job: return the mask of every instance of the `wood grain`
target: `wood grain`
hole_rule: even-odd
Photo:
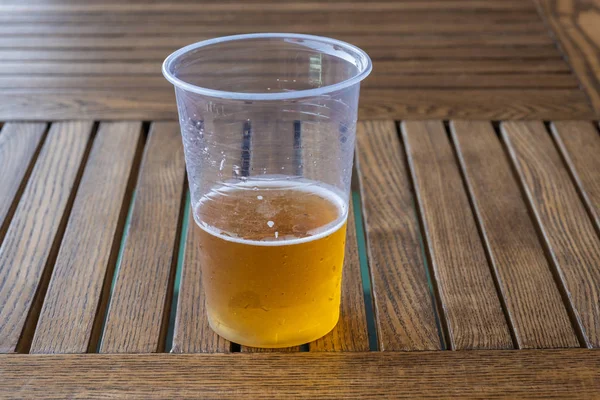
[[[552,134],[575,182],[586,207],[592,218],[599,236],[600,234],[600,136],[598,129],[591,122],[577,121],[556,122],[551,125]]]
[[[442,314],[445,320],[450,349],[501,349],[512,348],[512,341],[495,285],[494,277],[491,273],[453,152],[442,123],[437,121],[415,122],[404,121],[401,127],[425,236],[429,259],[434,275]]]
[[[47,127],[46,123],[6,123],[0,132],[0,159],[2,163],[2,174],[0,174],[0,244],[1,244],[13,213],[17,206],[21,194],[36,157],[36,153],[39,149]]]
[[[502,136],[525,192],[527,198],[547,247],[570,310],[579,328],[580,339],[589,347],[600,347],[600,271],[597,267],[600,263],[600,238],[597,236],[591,221],[557,150],[542,122],[506,122],[502,124]]]
[[[570,321],[536,231],[528,213],[526,202],[522,197],[519,186],[511,171],[509,162],[491,124],[487,122],[465,121],[453,121],[451,125],[452,137],[467,185],[487,254],[496,275],[518,348],[540,348],[579,347],[579,343]]]
[[[427,48],[411,47],[394,48],[374,46],[368,48],[368,53],[373,60],[382,59],[413,59],[417,58],[440,59],[504,59],[508,58],[517,59],[554,59],[562,57],[554,45],[550,44],[513,46],[509,44],[505,45],[485,45],[465,47],[437,48],[433,51]],[[0,59],[7,61],[133,61],[157,61],[164,60],[172,48],[168,47],[158,47],[146,48],[97,49],[92,52],[85,49],[62,48],[56,49],[0,49]]]
[[[340,317],[339,321],[332,331],[323,337],[309,344],[309,351],[369,351],[369,342],[365,309],[364,295],[361,274],[353,206],[350,200],[347,224],[347,233],[343,272]]]
[[[360,184],[374,302],[379,345],[380,350],[388,351],[407,350],[440,350],[442,345],[436,324],[434,306],[429,288],[425,262],[421,248],[419,227],[407,170],[395,123],[391,121],[359,122],[357,129],[357,170]]]
[[[163,351],[164,341],[169,314],[176,259],[185,174],[185,166],[179,126],[176,122],[157,122],[152,124],[142,163],[137,185],[131,220],[113,294],[111,299],[106,323],[100,349],[104,353],[130,353]]]
[[[544,90],[500,89],[494,91],[474,89],[431,90],[423,89],[386,89],[368,88],[360,92],[359,119],[416,119],[439,118],[507,120],[518,119],[550,119],[554,120],[593,119],[594,114],[584,93],[574,89],[548,89]],[[0,97],[0,119],[65,120],[73,117],[106,120],[177,120],[177,111],[173,90],[136,90],[128,88],[108,90],[79,90],[55,89],[50,92],[33,89],[2,90],[4,95]]]
[[[497,90],[515,88],[560,89],[577,89],[579,84],[576,78],[570,74],[552,73],[527,74],[501,73],[488,74],[466,73],[451,73],[433,74],[424,69],[419,74],[385,75],[375,75],[364,81],[361,85],[361,89],[404,89],[408,88],[419,89],[447,89],[451,88],[460,89],[474,88],[478,89]],[[90,89],[107,91],[128,88],[160,89],[161,91],[172,90],[172,85],[161,76],[136,74],[119,76],[91,75],[46,76],[42,75],[14,76],[0,76],[0,88],[13,89],[35,89],[37,93],[47,92],[51,93],[57,90],[69,90],[84,92]]]
[[[596,112],[596,116],[600,115],[600,5],[594,1],[560,0],[534,0],[541,14],[556,37],[560,47],[587,94]]]
[[[0,250],[0,333],[0,353],[22,351],[26,349],[31,338],[59,245],[70,210],[70,204],[78,183],[78,179],[90,137],[92,126],[91,122],[76,122],[54,123],[51,127],[9,227]]]
[[[101,123],[94,143],[72,209],[43,305],[30,351],[32,353],[83,353],[96,348],[97,337],[104,314],[124,222],[129,203],[128,183],[137,151],[139,147],[142,127],[140,122]]]
[[[0,87],[5,95],[0,100],[0,118],[55,119],[92,118],[105,120],[136,119],[140,120],[177,119],[172,87],[160,76],[160,63],[171,52],[185,45],[216,36],[240,33],[289,31],[327,36],[346,41],[365,49],[375,62],[372,77],[363,83],[360,116],[365,119],[473,118],[480,119],[546,119],[593,118],[594,113],[587,98],[546,28],[533,3],[529,1],[479,0],[375,2],[339,1],[266,2],[230,1],[223,2],[155,1],[147,4],[134,0],[104,3],[61,3],[28,0],[0,4]]]
[[[200,254],[198,229],[194,220],[192,211],[189,216],[180,287],[174,331],[172,353],[215,353],[230,352],[231,343],[218,335],[211,329],[208,322],[204,291],[202,287],[202,273],[200,264]]]
[[[120,398],[143,399],[184,398],[249,398],[256,399],[289,398],[317,398],[321,399],[362,398],[450,399],[460,397],[475,399],[502,399],[595,398],[600,391],[600,358],[595,350],[555,350],[431,352],[339,353],[168,355],[22,355],[0,356],[0,398]]]
[[[549,73],[563,74],[569,72],[569,66],[561,59],[521,60],[438,60],[417,59],[413,60],[374,60],[373,67],[379,76],[410,74],[464,74],[467,70],[469,74],[522,73],[526,74]],[[19,75],[66,76],[75,75],[108,76],[113,75],[158,76],[162,61],[142,61],[134,63],[126,62],[105,62],[101,63],[80,61],[76,63],[27,61],[23,62],[0,63],[0,75]],[[267,76],[281,74],[281,65],[274,61],[261,62],[261,60],[239,60],[234,70],[230,62],[204,62],[205,68],[214,68],[214,72],[207,72],[202,75],[219,77],[238,76],[241,70],[246,69],[257,75],[256,65],[262,63],[260,73]],[[300,70],[293,76],[298,77],[306,76],[309,71],[308,65],[305,71]]]

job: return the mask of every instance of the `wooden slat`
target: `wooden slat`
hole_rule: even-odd
[[[553,59],[562,57],[554,45],[549,44],[545,45],[505,46],[471,46],[463,48],[459,47],[430,49],[415,47],[407,47],[398,49],[372,46],[366,49],[373,60],[382,59],[413,59],[417,58],[440,59],[504,59],[508,58],[515,59]],[[131,60],[154,61],[164,60],[171,50],[171,47],[135,48],[127,48],[106,50],[98,49],[94,51],[67,48],[63,49],[0,49],[0,59],[7,61],[123,61]]]
[[[137,122],[101,123],[93,145],[89,158],[72,210],[42,309],[30,351],[32,353],[83,353],[89,350],[95,350],[107,300],[126,213],[129,205],[126,193],[135,156],[140,143],[141,123]]]
[[[522,88],[554,89],[577,88],[579,84],[575,77],[569,74],[542,73],[538,74],[515,74],[511,73],[489,74],[448,73],[432,74],[425,71],[423,74],[381,75],[374,75],[361,84],[361,90],[373,88],[384,89],[405,89],[409,88],[422,89],[466,89],[471,88],[492,90]],[[33,76],[0,76],[0,88],[13,89],[34,89],[38,93],[43,92],[52,93],[58,90],[70,89],[74,92],[85,92],[91,89],[106,91],[121,91],[125,88],[159,89],[170,93],[173,89],[171,84],[162,76],[126,75],[120,76],[90,75],[54,76],[37,75]]]
[[[176,258],[185,173],[185,167],[179,127],[176,122],[159,122],[152,125],[142,163],[137,185],[131,220],[113,294],[111,299],[105,328],[100,349],[104,353],[128,353],[161,351],[164,347],[164,341],[169,313]]]
[[[551,38],[545,32],[541,33],[521,33],[514,35],[505,35],[498,33],[475,35],[460,35],[456,36],[444,34],[422,35],[400,35],[394,34],[386,36],[375,34],[368,35],[364,34],[358,35],[346,34],[337,36],[340,39],[366,48],[370,46],[387,47],[421,47],[436,48],[450,46],[513,45],[548,45],[553,43]],[[41,48],[102,49],[129,48],[134,47],[141,48],[168,47],[173,51],[180,47],[203,40],[213,38],[214,35],[188,35],[175,36],[157,35],[153,36],[147,35],[128,37],[63,37],[59,36],[21,37],[0,37],[0,48]],[[0,15],[0,24],[2,19]]]
[[[325,336],[309,344],[309,351],[369,351],[369,342],[363,289],[361,275],[355,224],[354,211],[351,200],[347,223],[347,233],[343,272],[340,318],[335,328]]]
[[[451,126],[453,139],[471,198],[487,252],[493,268],[498,278],[500,291],[504,299],[518,348],[540,348],[579,347],[579,343],[558,290],[534,226],[528,214],[527,207],[500,142],[489,122],[454,121]]]
[[[231,343],[218,335],[210,328],[206,312],[205,299],[205,294],[202,288],[202,275],[200,263],[200,254],[198,229],[194,220],[192,211],[189,213],[188,226],[178,302],[174,331],[172,353],[221,353],[230,351]]]
[[[441,348],[440,337],[436,326],[434,306],[427,280],[426,267],[421,248],[419,227],[407,170],[395,123],[391,121],[359,122],[357,129],[357,168],[363,204],[370,270],[371,274],[379,344],[380,350],[437,350]]]
[[[26,350],[31,339],[47,283],[70,210],[70,203],[84,159],[91,132],[92,122],[75,122],[55,123],[51,127],[34,168],[6,234],[6,237],[0,248],[0,327],[0,353]]]
[[[600,236],[600,134],[596,127],[589,122],[577,121],[570,121],[568,122],[556,122],[551,125],[553,135],[575,181],[586,206],[595,223],[596,230]]]
[[[256,3],[252,2],[203,2],[198,4],[187,2],[183,3],[173,2],[150,4],[121,3],[105,4],[96,3],[88,4],[71,4],[67,5],[39,4],[4,5],[0,7],[0,12],[7,13],[43,12],[52,14],[61,13],[67,15],[82,13],[138,13],[142,12],[165,13],[184,13],[218,11],[239,11],[262,10],[266,7],[272,10],[278,9],[291,11],[310,10],[318,7],[323,11],[328,11],[342,9],[356,11],[366,11],[375,9],[380,11],[397,10],[424,10],[429,11],[441,8],[448,10],[459,10],[469,7],[489,11],[503,10],[524,11],[530,10],[534,7],[531,3],[514,0],[494,1],[482,0],[446,0],[430,1],[425,4],[419,1],[399,2],[378,1],[369,3],[348,1],[327,3],[306,0],[301,2],[281,2],[265,1]]]
[[[598,13],[598,3],[595,7],[592,2],[568,0],[534,0],[543,16],[555,35],[561,48],[591,101],[598,115],[600,115],[600,17]]]
[[[147,35],[160,34],[174,35],[181,34],[211,34],[217,36],[265,31],[265,26],[274,27],[287,27],[291,33],[326,33],[330,36],[352,33],[371,33],[375,31],[382,33],[414,34],[419,33],[447,33],[451,34],[468,33],[481,33],[502,32],[506,34],[544,32],[546,28],[541,20],[532,18],[528,20],[506,21],[502,23],[486,23],[473,18],[461,21],[462,23],[426,20],[421,23],[413,21],[391,23],[383,21],[379,24],[359,19],[362,13],[351,13],[350,18],[340,19],[339,23],[328,23],[323,21],[326,14],[322,13],[320,18],[314,18],[315,13],[303,13],[314,17],[306,21],[300,13],[261,13],[253,20],[247,15],[238,12],[239,23],[235,25],[219,23],[218,18],[222,22],[235,16],[219,13],[199,13],[197,24],[184,23],[175,25],[165,23],[151,24],[134,22],[111,27],[109,34]],[[63,24],[57,23],[13,24],[7,23],[0,26],[0,35],[6,36],[39,35],[86,36],[107,35],[106,28],[99,24]],[[379,11],[377,15],[385,15]],[[396,16],[402,14],[395,12]],[[486,22],[491,18],[485,18]]]
[[[437,121],[419,122],[402,122],[402,131],[425,234],[431,266],[434,272],[442,314],[445,318],[449,345],[453,349],[493,349],[512,348],[513,344],[494,282],[479,235],[453,152],[442,123]]]
[[[489,90],[467,90],[463,89],[451,90],[401,90],[371,89],[367,88],[361,92],[359,111],[359,119],[412,119],[435,118],[488,119],[496,120],[509,119],[593,119],[594,114],[584,93],[580,90],[568,89],[539,90],[533,89],[509,89],[495,90],[492,95]],[[56,89],[51,92],[38,92],[34,89],[22,90],[2,90],[3,94],[0,98],[0,119],[57,120],[80,118],[111,120],[151,120],[178,119],[173,90],[135,90],[125,88],[103,91],[68,91]]]
[[[20,191],[24,186],[27,173],[31,167],[47,126],[45,123],[6,123],[0,132],[0,156],[2,172],[0,175],[0,244],[1,244],[12,214],[16,208],[19,199]]]
[[[600,238],[597,236],[591,221],[558,152],[544,126],[541,122],[504,122],[501,127],[504,140],[544,239],[547,244],[552,261],[557,269],[557,274],[576,320],[580,326],[580,339],[589,347],[600,347],[600,268]]]
[[[167,355],[60,355],[30,356],[22,355],[0,356],[0,398],[119,398],[142,399],[185,398],[195,399],[199,397],[239,399],[306,398],[330,399],[374,397],[448,399],[460,397],[475,399],[501,399],[596,398],[600,390],[600,358],[597,351],[578,349],[565,350],[479,351],[445,352],[334,353],[262,354]]]
[[[375,60],[373,67],[379,76],[403,74],[464,74],[467,70],[469,74],[522,73],[569,73],[569,66],[563,59],[519,60],[426,60]],[[126,62],[80,62],[74,63],[54,62],[26,61],[24,62],[8,62],[0,63],[0,75],[48,75],[52,76],[73,75],[132,75],[139,76],[143,75],[156,76],[160,74],[161,61],[139,62],[134,63]],[[245,69],[257,75],[256,65],[260,60],[241,61],[233,68],[231,62],[208,62],[202,63],[208,68],[214,68],[214,72],[207,72],[202,75],[219,77],[230,76],[237,76]],[[280,73],[281,66],[276,62],[264,62],[264,67],[260,70],[261,74],[268,75]],[[302,71],[298,71],[294,76],[302,76]],[[307,66],[305,74],[309,72]]]

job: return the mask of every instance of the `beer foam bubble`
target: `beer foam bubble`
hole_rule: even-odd
[[[261,246],[285,246],[309,242],[323,238],[332,234],[342,227],[346,221],[348,212],[348,207],[337,189],[329,187],[315,181],[307,180],[292,182],[288,180],[267,180],[269,181],[248,180],[248,181],[227,185],[214,190],[203,196],[196,208],[205,201],[210,199],[214,199],[220,195],[239,190],[257,190],[256,188],[268,190],[269,188],[285,190],[287,188],[297,191],[309,193],[330,201],[334,205],[337,207],[339,216],[336,220],[316,229],[308,231],[309,236],[299,238],[299,237],[288,235],[270,238],[266,238],[262,240],[253,240],[242,238],[237,235],[218,228],[201,221],[196,221],[197,225],[203,230],[212,235],[227,241],[250,245]],[[194,209],[194,217],[196,217],[196,213]]]

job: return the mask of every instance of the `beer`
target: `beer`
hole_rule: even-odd
[[[244,345],[262,347],[285,347],[310,342],[328,333],[339,320],[342,270],[346,232],[347,205],[334,191],[309,181],[293,185],[286,181],[249,181],[215,190],[203,197],[193,211],[199,233],[203,286],[206,293],[209,322],[213,330],[227,339]]]

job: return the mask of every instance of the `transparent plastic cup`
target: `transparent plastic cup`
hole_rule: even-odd
[[[283,347],[303,344],[319,338],[333,329],[339,318],[342,272],[360,82],[371,72],[372,64],[367,54],[355,46],[329,38],[295,34],[250,34],[224,37],[200,42],[183,48],[170,55],[163,64],[163,74],[175,87],[193,211],[209,323],[214,331],[233,342],[255,347]]]

